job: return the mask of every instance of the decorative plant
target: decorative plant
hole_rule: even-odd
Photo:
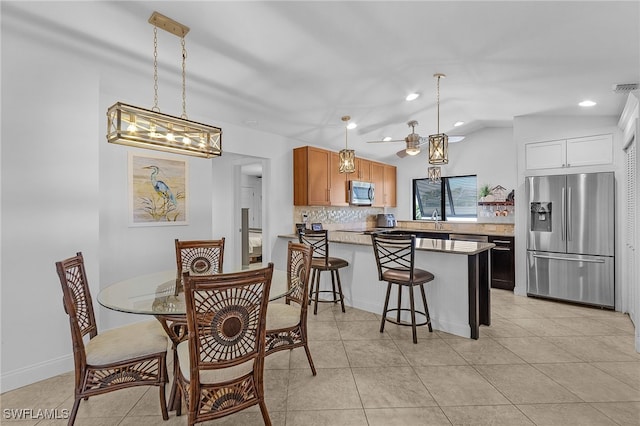
[[[485,184],[480,187],[479,196],[480,197],[484,197],[490,194],[490,186],[489,184]]]

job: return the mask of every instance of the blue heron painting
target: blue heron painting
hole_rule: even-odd
[[[186,162],[168,159],[139,157],[132,155],[132,179],[133,213],[132,222],[140,224],[168,224],[186,221],[185,195],[186,181]]]
[[[165,201],[170,203],[176,206],[176,200],[171,190],[167,184],[164,181],[156,179],[160,169],[156,166],[148,166],[144,169],[151,169],[152,171],[150,176],[150,180],[153,187],[157,194],[161,196]]]

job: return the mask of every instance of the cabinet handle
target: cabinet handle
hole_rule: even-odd
[[[493,247],[492,250],[501,251],[511,251],[511,248],[501,247]]]
[[[494,240],[491,242],[496,243],[510,244],[510,241],[506,240]]]

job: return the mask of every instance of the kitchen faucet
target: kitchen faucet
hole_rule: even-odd
[[[442,228],[440,223],[439,218],[438,210],[436,209],[435,208],[432,214],[431,219],[435,221],[435,229],[437,230]]]

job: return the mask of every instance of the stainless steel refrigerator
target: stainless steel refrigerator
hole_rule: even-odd
[[[526,177],[526,194],[529,210],[527,225],[527,295],[563,300],[610,308],[614,308],[614,248],[615,184],[613,172]]]

